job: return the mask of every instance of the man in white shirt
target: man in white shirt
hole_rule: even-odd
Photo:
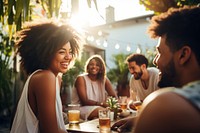
[[[129,82],[130,90],[130,99],[136,101],[136,100],[143,101],[148,95],[156,90],[160,89],[159,88],[157,85],[159,80],[159,71],[157,68],[153,67],[148,67],[148,60],[144,55],[140,54],[132,54],[127,57],[126,62],[128,64],[128,68],[130,72],[132,75],[130,79],[130,84]]]

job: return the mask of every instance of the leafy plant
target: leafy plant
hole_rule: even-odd
[[[79,61],[81,60],[76,60],[74,65],[73,68],[72,68],[69,70],[64,74],[63,74],[62,78],[63,82],[62,83],[64,84],[62,84],[65,90],[67,87],[73,86],[73,85],[75,81],[76,77],[84,71],[84,66],[83,62]]]
[[[14,48],[14,43],[13,39],[9,39],[9,35],[4,32],[3,31],[3,27],[1,27],[0,34],[0,116],[5,115],[10,115],[11,111],[12,101],[12,92],[13,84],[12,80],[14,76],[14,74],[12,66],[12,52]]]
[[[118,98],[117,100],[116,98],[111,96],[112,97],[108,97],[106,101],[106,103],[107,103],[110,110],[114,110],[120,108],[120,106],[118,102]]]
[[[174,8],[183,7],[185,5],[191,6],[194,5],[198,5],[200,2],[199,0],[155,0],[157,1],[153,0],[139,0],[140,4],[144,5],[146,8],[146,10],[151,10],[155,12],[155,14],[160,14],[158,13],[166,12],[169,8],[176,7]]]
[[[106,101],[107,105],[108,103],[108,108],[112,111],[114,112],[114,119],[118,118],[117,117],[117,114],[120,109],[120,106],[118,102],[118,98],[117,100],[116,98],[111,96],[112,97],[108,97]]]
[[[128,55],[123,53],[118,53],[120,54],[116,54],[111,57],[113,57],[112,60],[114,63],[116,67],[109,70],[107,73],[108,78],[110,79],[112,83],[117,83],[116,90],[117,88],[118,96],[121,95],[125,95],[129,96],[129,72],[127,64],[126,65],[125,60]]]

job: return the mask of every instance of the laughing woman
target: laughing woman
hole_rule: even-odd
[[[80,111],[81,109],[81,118],[84,119],[93,119],[98,117],[98,110],[107,107],[106,100],[107,96],[110,96],[117,97],[117,96],[112,86],[110,81],[106,76],[106,69],[104,61],[99,55],[92,55],[86,62],[85,69],[85,73],[78,76],[75,82],[74,89],[72,95],[72,103],[79,104],[81,104]]]
[[[23,30],[19,32],[18,40],[17,44],[18,52],[21,57],[20,61],[22,66],[26,72],[29,76],[24,86],[24,88],[20,98],[11,129],[11,133],[62,133],[67,132],[64,123],[62,113],[62,106],[60,96],[60,88],[58,79],[59,73],[66,73],[68,69],[72,66],[74,60],[79,53],[80,47],[80,38],[78,34],[68,25],[58,25],[52,22],[39,22],[41,23],[28,24]]]

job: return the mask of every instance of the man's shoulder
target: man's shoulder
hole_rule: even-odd
[[[165,97],[169,96],[167,95],[172,95],[175,93],[173,91],[176,89],[173,87],[165,87],[167,88],[163,88],[155,91],[151,93],[151,94],[146,97],[144,102],[148,102],[146,103],[149,104],[149,102],[154,101],[163,97],[165,100]]]
[[[147,68],[150,78],[150,79],[157,80],[159,79],[159,69],[158,69],[154,67],[150,67],[148,68]]]
[[[155,73],[159,73],[159,69],[155,67],[149,67],[146,69],[150,72]]]
[[[156,125],[162,129],[170,129],[172,132],[173,128],[167,124],[171,124],[176,126],[178,130],[184,130],[191,129],[189,128],[193,126],[193,129],[199,129],[200,123],[200,116],[198,110],[191,105],[187,100],[175,93],[173,92],[174,88],[169,87],[171,88],[161,89],[157,91],[156,91],[148,96],[145,100],[142,106],[141,114],[141,118],[146,118],[143,120],[139,122],[143,122],[148,121],[148,123],[151,123],[150,126],[154,126]],[[185,126],[191,126],[187,127]],[[198,122],[199,124],[196,123]]]
[[[157,108],[159,110],[163,108],[167,110],[165,111],[169,111],[164,113],[168,114],[169,112],[174,113],[178,113],[180,110],[180,113],[184,112],[181,110],[188,110],[190,108],[191,110],[196,109],[187,101],[189,100],[185,98],[176,93],[175,92],[176,88],[172,87],[167,87],[169,88],[160,89],[152,93],[146,98],[145,97],[144,103],[144,107],[153,108]],[[162,111],[164,111],[163,109]],[[171,110],[172,109],[174,110]]]

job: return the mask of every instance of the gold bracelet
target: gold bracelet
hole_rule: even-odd
[[[100,105],[103,106],[103,102],[101,102]]]

